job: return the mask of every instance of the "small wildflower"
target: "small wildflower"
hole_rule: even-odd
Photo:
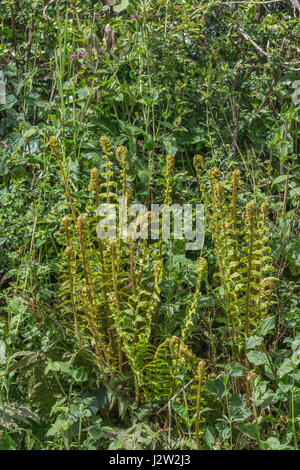
[[[0,141],[0,145],[3,145],[5,149],[11,148],[8,146],[10,145],[5,144],[7,143],[1,142]]]
[[[132,18],[135,18],[135,15],[134,14],[129,16]]]
[[[70,58],[72,61],[76,59],[76,54],[72,54],[70,57]]]
[[[84,50],[83,50],[79,52],[79,56],[83,58],[86,58],[87,52]]]

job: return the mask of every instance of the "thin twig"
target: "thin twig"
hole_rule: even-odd
[[[187,388],[194,382],[194,378],[193,378],[179,391],[173,396],[170,399],[158,412],[157,414],[158,414],[162,411],[167,407],[168,407],[172,400],[174,400],[176,398]]]

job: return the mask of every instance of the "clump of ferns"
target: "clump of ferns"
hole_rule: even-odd
[[[115,180],[115,167],[114,154],[108,137],[102,137],[100,141],[104,156],[99,170],[92,168],[89,189],[89,199],[83,215],[79,213],[69,186],[64,166],[64,161],[58,140],[54,138],[50,138],[50,146],[59,163],[70,212],[62,221],[62,241],[65,246],[65,250],[62,256],[62,276],[64,280],[61,292],[67,299],[63,302],[69,306],[65,314],[72,313],[79,345],[83,348],[87,337],[92,340],[97,360],[102,369],[105,369],[110,377],[131,370],[134,378],[136,401],[151,399],[160,402],[171,397],[185,379],[189,381],[197,376],[197,360],[182,340],[167,339],[157,346],[159,340],[158,327],[159,322],[161,285],[164,270],[163,241],[161,234],[156,242],[150,245],[144,240],[136,240],[138,232],[147,228],[150,214],[145,211],[137,221],[130,238],[116,237],[112,239],[97,238],[95,229],[102,215],[96,210],[101,203],[117,205],[120,196],[127,197],[127,205],[131,195],[126,180],[127,149],[119,146],[115,153],[121,176],[118,184]],[[187,317],[184,332],[194,320],[197,299],[200,294],[200,284],[205,264],[203,260],[199,264],[198,280],[195,295],[187,311]],[[172,200],[172,175],[174,168],[174,156],[168,155],[166,159],[166,185],[164,202],[169,205]]]
[[[108,331],[107,324],[110,318],[104,317],[102,309],[99,304],[99,296],[98,285],[100,278],[98,259],[100,255],[95,248],[98,241],[91,227],[94,223],[94,211],[90,210],[90,204],[86,208],[87,215],[79,213],[74,202],[74,198],[70,190],[64,166],[64,160],[59,143],[55,137],[50,137],[50,143],[51,150],[59,164],[66,195],[71,214],[63,219],[63,239],[66,249],[62,257],[62,274],[65,281],[62,290],[62,295],[69,295],[73,313],[76,317],[75,328],[79,332],[78,324],[84,332],[88,332],[88,336],[92,339],[95,349],[97,360],[101,366],[106,365],[112,372],[114,368],[114,363],[109,345],[109,338],[112,334]],[[92,172],[91,185],[97,181],[97,170]]]
[[[267,218],[268,207],[266,203],[262,203],[260,211],[253,202],[248,202],[244,211],[239,199],[240,195],[241,180],[239,170],[235,170],[222,181],[220,169],[212,168],[209,173],[209,188],[205,185],[203,175],[204,169],[199,160],[199,156],[195,156],[194,163],[205,208],[208,228],[211,235],[217,257],[220,282],[224,291],[224,307],[227,317],[228,326],[232,332],[230,342],[235,357],[240,358],[244,347],[245,338],[256,333],[259,329],[264,318],[269,315],[270,306],[274,304],[273,298],[274,282],[271,251],[269,244]]]
[[[95,229],[100,219],[97,209],[101,203],[111,204],[116,207],[119,196],[130,196],[126,183],[127,149],[119,146],[116,151],[116,158],[121,167],[121,180],[119,185],[114,178],[114,153],[107,137],[102,137],[101,142],[104,158],[99,171],[96,167],[91,170],[89,189],[90,197],[84,214],[78,213],[68,182],[61,148],[56,138],[52,137],[50,141],[51,151],[56,157],[59,164],[66,195],[71,214],[62,220],[62,240],[66,248],[62,256],[62,270],[64,282],[61,293],[69,298],[63,304],[69,303],[70,307],[65,313],[72,313],[79,344],[82,347],[82,338],[87,332],[92,340],[99,365],[105,368],[111,377],[126,370],[130,367],[134,376],[137,402],[140,398],[141,370],[148,358],[153,356],[153,348],[150,342],[151,326],[159,299],[159,287],[162,271],[159,260],[155,260],[154,267],[146,240],[136,241],[134,235],[130,240],[117,237],[110,239],[97,238]],[[139,220],[133,232],[138,232],[138,225],[148,224],[146,220]],[[145,219],[150,214],[144,214]]]

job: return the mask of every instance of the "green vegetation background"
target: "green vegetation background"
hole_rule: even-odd
[[[111,0],[105,1],[79,0],[2,0],[0,7],[0,67],[5,81],[6,99],[0,106],[0,446],[4,449],[277,449],[297,449],[299,441],[300,402],[299,347],[299,279],[300,269],[299,200],[300,191],[297,81],[300,76],[300,12],[295,1],[239,2],[181,0]],[[228,343],[228,325],[223,317],[224,292],[217,276],[217,257],[211,233],[207,233],[202,254],[207,259],[208,269],[202,293],[195,307],[195,325],[187,344],[196,356],[207,361],[200,429],[195,430],[193,396],[187,397],[184,390],[170,402],[136,401],[130,369],[112,378],[97,366],[91,343],[87,342],[84,351],[79,351],[73,323],[63,314],[60,273],[60,222],[68,210],[58,164],[48,147],[49,136],[56,136],[63,147],[69,184],[79,210],[86,206],[91,169],[103,163],[99,140],[102,135],[108,135],[114,149],[121,144],[128,149],[127,180],[136,203],[164,202],[166,154],[176,156],[172,183],[173,203],[200,202],[200,193],[193,159],[196,154],[202,155],[207,171],[218,166],[224,175],[238,169],[243,182],[241,204],[268,202],[271,257],[276,279],[274,301],[269,314],[270,320],[248,345],[251,391],[247,394],[241,383],[246,365],[232,360]],[[197,277],[195,253],[185,252],[183,243],[173,242],[166,250],[166,271],[161,287],[162,339],[179,335],[184,323],[186,308],[192,300]],[[209,195],[208,175],[203,179]]]

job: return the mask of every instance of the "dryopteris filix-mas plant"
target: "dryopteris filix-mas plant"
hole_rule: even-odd
[[[253,202],[247,202],[245,211],[239,201],[239,189],[241,185],[240,172],[236,170],[222,181],[220,169],[212,168],[209,173],[210,191],[206,191],[203,175],[204,167],[198,155],[194,159],[194,163],[200,188],[205,205],[206,217],[216,253],[218,262],[220,282],[223,287],[224,295],[223,307],[226,313],[228,326],[231,330],[231,343],[233,350],[233,356],[240,359],[244,346],[245,338],[256,334],[259,330],[263,319],[269,315],[269,307],[275,303],[273,299],[274,291],[274,282],[276,278],[272,276],[273,267],[268,235],[267,215],[268,209],[267,203],[263,202],[259,211]]]
[[[195,434],[199,436],[200,392],[204,375],[204,366],[202,361],[201,375],[197,369],[199,361],[184,343],[187,331],[194,321],[197,301],[200,294],[200,284],[206,268],[206,261],[200,257],[198,264],[198,277],[196,289],[193,299],[186,309],[186,317],[181,339],[177,337],[162,338],[158,330],[161,300],[160,295],[160,287],[164,271],[164,242],[160,232],[158,240],[150,244],[146,239],[140,241],[137,236],[138,231],[148,226],[150,213],[146,212],[136,220],[133,235],[129,238],[122,237],[120,233],[116,233],[114,238],[99,238],[96,234],[96,228],[101,216],[97,209],[102,202],[117,207],[119,198],[123,197],[128,207],[130,197],[130,189],[127,185],[126,171],[128,154],[126,147],[118,147],[114,153],[108,138],[104,136],[100,140],[104,156],[99,171],[96,167],[92,169],[89,187],[89,199],[82,214],[80,213],[70,190],[61,147],[56,137],[50,137],[50,147],[59,164],[70,212],[62,221],[62,243],[66,246],[61,258],[61,269],[64,282],[61,291],[66,309],[65,314],[73,317],[79,348],[88,347],[87,339],[92,341],[97,362],[109,377],[131,370],[134,379],[136,403],[144,400],[158,402],[168,400],[182,389],[182,383],[198,384],[196,394],[192,388],[188,402],[194,416]],[[166,158],[165,191],[164,204],[172,204],[172,174],[174,170],[174,157],[168,154]],[[119,166],[120,177],[114,177]]]

